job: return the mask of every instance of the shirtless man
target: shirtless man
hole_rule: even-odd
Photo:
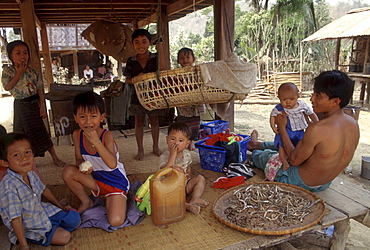
[[[315,113],[324,113],[324,119],[316,123],[310,124],[306,131],[302,139],[295,148],[289,138],[286,130],[287,120],[286,114],[278,115],[276,122],[281,136],[285,151],[290,163],[290,167],[285,172],[281,167],[278,171],[274,180],[278,182],[288,183],[302,187],[313,192],[322,191],[329,187],[331,181],[339,175],[348,165],[352,159],[359,140],[359,127],[357,122],[350,116],[344,114],[343,109],[349,102],[352,96],[354,87],[353,81],[349,79],[347,75],[340,71],[335,70],[323,72],[315,78],[314,89],[314,95],[310,98]],[[257,149],[252,152],[252,158],[253,162],[256,167],[264,170],[271,157],[278,153],[271,142],[259,142],[257,131],[254,130],[251,135],[252,139],[248,145],[250,150]]]

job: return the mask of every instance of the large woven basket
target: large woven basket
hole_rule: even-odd
[[[191,67],[178,68],[171,70],[160,71],[158,79],[156,72],[143,74],[132,79],[140,103],[148,110],[161,109],[165,108],[192,105],[219,103],[229,102],[235,100],[243,100],[247,94],[236,94],[226,90],[205,86],[202,79],[200,68],[199,66],[189,66]]]

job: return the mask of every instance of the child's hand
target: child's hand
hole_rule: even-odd
[[[87,138],[90,143],[94,145],[98,143],[99,143],[100,140],[97,134],[95,129],[88,127],[83,129],[85,137]]]
[[[16,73],[21,75],[26,71],[27,67],[27,63],[26,61],[22,61],[19,63],[15,62],[14,65],[15,65]]]
[[[87,175],[92,173],[93,169],[93,167],[91,167],[86,171],[82,171],[80,170],[81,173]]]
[[[172,144],[170,148],[170,153],[171,155],[175,154],[176,155],[178,151],[178,147],[177,144]]]
[[[279,132],[277,125],[276,127],[275,125],[272,129],[275,134],[278,134]]]

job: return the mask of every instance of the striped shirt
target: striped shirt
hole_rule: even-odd
[[[132,78],[139,75],[141,73],[145,73],[156,72],[157,68],[157,55],[158,54],[149,52],[150,54],[149,60],[147,62],[144,68],[141,65],[137,58],[137,55],[128,58],[125,69],[123,75],[128,76]],[[140,104],[139,100],[136,94],[135,88],[132,88],[133,90],[132,94],[131,103],[136,104]]]
[[[115,145],[117,164],[116,168],[112,169],[108,167],[100,156],[97,150],[95,152],[91,152],[85,147],[83,131],[79,129],[79,142],[82,158],[83,156],[84,161],[88,161],[92,163],[93,169],[92,175],[95,180],[102,182],[106,184],[120,189],[124,191],[128,192],[129,188],[129,182],[126,176],[126,172],[125,171],[124,166],[119,160],[119,155],[116,144]],[[108,131],[107,129],[103,129],[99,137],[103,145],[104,143],[104,136]]]
[[[60,211],[61,209],[48,202],[41,202],[41,196],[44,191],[46,186],[41,181],[35,172],[31,171],[27,173],[30,183],[30,187],[23,181],[22,176],[8,169],[8,174],[4,176],[4,177],[0,184],[0,191],[1,195],[0,200],[0,214],[5,226],[10,230],[9,235],[9,240],[15,245],[17,238],[11,226],[11,221],[16,218],[21,217],[26,238],[45,243],[46,239],[45,234],[53,228],[49,218]]]
[[[303,101],[298,99],[297,104],[298,102],[298,107],[293,109],[286,109],[284,108],[285,113],[287,114],[290,122],[291,129],[292,131],[305,130],[308,126],[308,124],[305,118],[305,114],[308,116],[314,113],[311,107],[310,107]],[[282,113],[278,110],[283,110],[280,108],[282,108],[281,104],[277,104],[271,113],[271,116],[276,116]]]

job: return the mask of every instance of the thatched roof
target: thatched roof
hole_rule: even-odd
[[[350,11],[345,15],[335,20],[322,28],[313,34],[303,40],[303,42],[309,41],[313,41],[329,39],[348,38],[360,36],[366,36],[370,35],[370,7],[365,7],[367,8],[363,8],[355,9]]]

